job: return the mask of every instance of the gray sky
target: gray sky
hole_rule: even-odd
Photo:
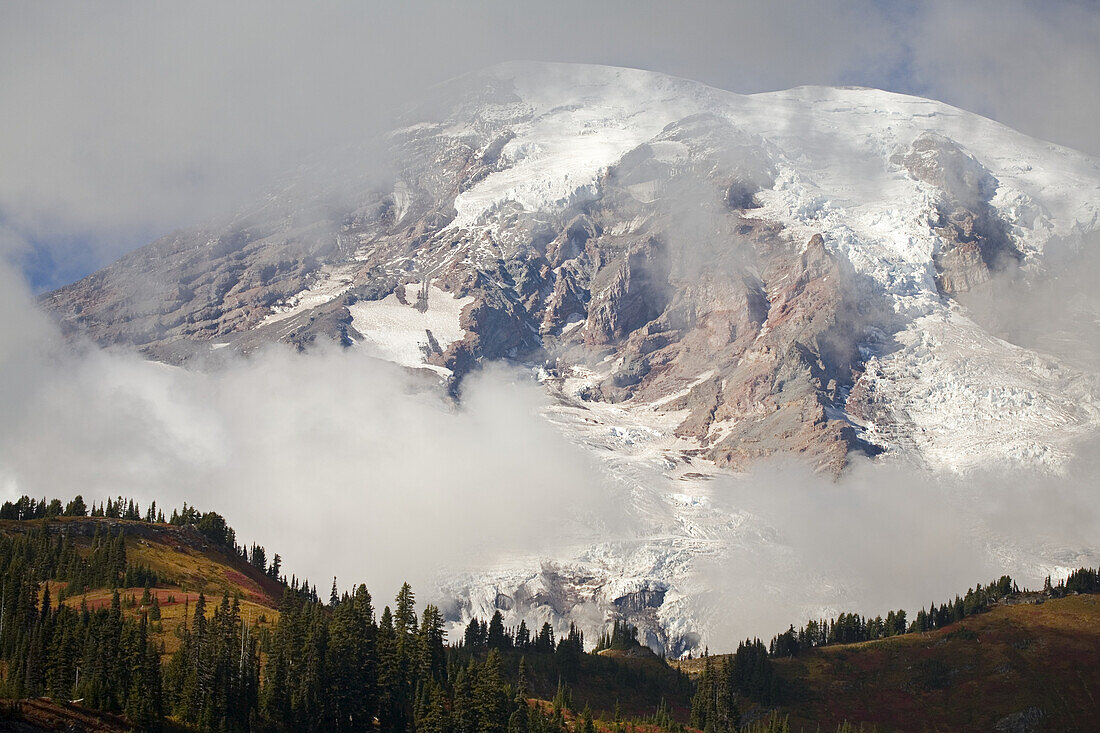
[[[191,3],[3,3],[0,19],[0,220],[22,245],[21,261],[36,290],[64,283],[173,228],[200,222],[257,193],[272,177],[311,151],[372,136],[394,112],[442,80],[504,60],[519,58],[613,64],[662,71],[738,92],[764,91],[805,84],[858,84],[933,97],[989,116],[1031,134],[1094,153],[1099,152],[1100,12],[1094,3],[953,2],[580,2],[560,0],[550,3],[483,2]]]

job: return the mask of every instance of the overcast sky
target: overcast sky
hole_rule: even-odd
[[[1031,134],[1094,153],[1099,153],[1100,11],[1095,3],[957,2],[607,2],[540,2],[183,3],[65,3],[7,2],[0,5],[0,221],[37,290],[68,282],[171,229],[202,221],[253,195],[279,172],[313,150],[372,136],[399,109],[440,81],[496,62],[521,58],[611,64],[657,70],[745,93],[809,84],[858,84],[933,97],[987,115]]]

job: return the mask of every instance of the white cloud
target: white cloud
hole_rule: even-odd
[[[902,10],[875,2],[717,3],[584,3],[571,0],[534,6],[491,0],[474,5],[446,3],[192,3],[177,5],[114,2],[6,4],[0,12],[0,215],[60,262],[75,257],[80,270],[113,258],[155,234],[203,220],[254,196],[280,171],[312,152],[345,142],[369,140],[400,109],[438,81],[500,61],[523,58],[636,66],[693,78],[724,88],[748,92],[806,84],[856,83],[922,93],[994,116],[1029,133],[1095,151],[1100,150],[1096,112],[1100,54],[1095,43],[1100,14],[1088,5],[1051,6],[1024,3],[928,4]]]
[[[169,508],[184,503],[224,514],[248,542],[255,541],[283,554],[288,571],[312,576],[334,571],[347,582],[364,580],[387,592],[406,577],[426,584],[440,567],[478,567],[516,552],[549,552],[564,527],[584,516],[608,514],[598,472],[588,457],[535,415],[544,396],[520,374],[494,367],[471,377],[461,407],[401,369],[353,350],[296,354],[282,348],[208,372],[194,372],[145,361],[133,354],[64,346],[26,301],[5,295],[5,312],[27,327],[4,333],[0,372],[0,481],[8,498],[22,494],[70,497],[80,492],[89,502],[120,494]]]

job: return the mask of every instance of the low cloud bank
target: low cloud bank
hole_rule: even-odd
[[[425,586],[441,567],[481,567],[518,552],[552,554],[555,544],[593,517],[614,517],[600,490],[600,472],[588,455],[536,416],[545,395],[519,373],[491,367],[469,378],[457,407],[431,382],[353,350],[295,354],[281,348],[207,372],[193,372],[143,360],[135,354],[65,344],[10,271],[0,271],[0,304],[5,315],[0,342],[0,482],[5,497],[82,495],[91,502],[122,494],[169,509],[184,503],[225,514],[243,542],[257,542],[284,556],[284,568],[327,589],[334,572],[344,586],[364,580],[387,597],[404,578]]]
[[[790,462],[761,465],[746,476],[719,482],[709,493],[714,506],[733,512],[745,512],[767,529],[764,544],[735,543],[725,553],[701,565],[692,583],[700,588],[699,610],[710,626],[705,640],[713,648],[728,649],[749,634],[769,638],[789,625],[850,611],[872,616],[902,608],[911,613],[932,603],[942,603],[976,585],[1008,573],[1023,587],[1040,588],[1045,576],[1064,577],[1071,568],[1100,564],[1100,511],[1095,502],[1096,445],[1086,445],[1063,476],[1024,471],[976,471],[961,475],[859,460],[836,482]]]

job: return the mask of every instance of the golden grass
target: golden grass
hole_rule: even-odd
[[[273,628],[279,618],[274,583],[266,578],[256,579],[257,572],[242,560],[209,548],[192,546],[186,537],[166,525],[145,525],[144,529],[160,527],[164,530],[145,537],[126,536],[127,560],[130,565],[143,565],[156,572],[163,581],[149,591],[156,597],[160,607],[161,619],[149,622],[154,642],[163,648],[164,655],[171,655],[180,645],[180,626],[193,621],[194,606],[201,592],[205,594],[207,616],[211,616],[224,595],[240,600],[241,617],[254,630]],[[144,587],[120,588],[123,615],[136,619],[151,611],[152,605],[141,605]],[[63,601],[68,607],[79,608],[83,602],[91,610],[109,606],[114,592],[109,589],[96,589],[83,594],[70,596]],[[47,587],[54,603],[66,584],[51,581],[42,585],[43,594]],[[79,535],[74,538],[79,551],[88,552],[92,538]],[[0,531],[11,529],[6,522],[0,525]],[[23,523],[15,528],[21,531],[27,524]]]
[[[189,626],[193,622],[194,608],[200,594],[195,591],[186,591],[177,587],[159,588],[150,589],[150,594],[156,596],[161,610],[160,621],[150,621],[151,634],[155,643],[164,645],[163,654],[170,655],[180,646],[179,628],[186,622]],[[241,619],[255,631],[262,628],[273,629],[279,618],[279,611],[243,598],[240,605]],[[152,605],[144,606],[140,605],[145,588],[119,588],[123,615],[136,620],[150,612]],[[68,607],[79,608],[84,602],[91,611],[110,606],[113,590],[99,589],[80,596],[69,597],[64,602]],[[206,617],[212,616],[215,607],[221,602],[222,593],[206,596]],[[132,598],[134,605],[127,603]]]
[[[777,660],[777,667],[792,693],[785,708],[796,728],[831,730],[841,721],[873,723],[881,730],[991,730],[1000,719],[1034,706],[1043,711],[1043,729],[1088,730],[1100,708],[1100,596],[1087,595],[1047,601],[1039,605],[1004,605],[936,631],[850,645],[828,647],[792,660]]]
[[[247,576],[226,556],[214,551],[202,551],[180,544],[169,545],[140,538],[127,538],[127,559],[129,563],[144,565],[169,581],[173,586],[195,592],[202,591],[208,596],[229,593],[231,597],[238,594],[259,604],[273,607],[278,599],[272,598],[258,582]]]

